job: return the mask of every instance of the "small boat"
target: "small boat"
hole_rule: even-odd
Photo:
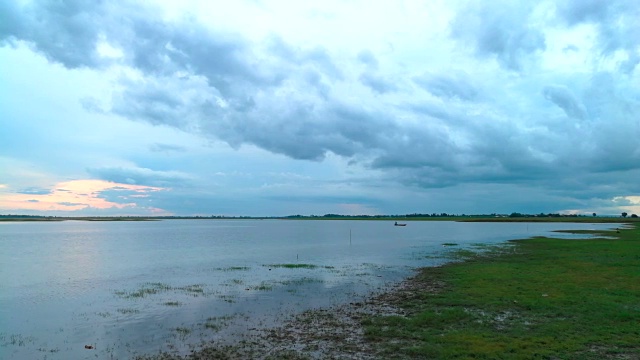
[[[394,226],[405,226],[408,224],[404,224],[396,222],[395,221]]]

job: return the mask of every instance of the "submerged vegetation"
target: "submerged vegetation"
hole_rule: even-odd
[[[274,268],[298,269],[315,269],[319,268],[330,269],[334,269],[334,267],[332,266],[320,266],[312,264],[304,264],[306,263],[294,264],[289,263],[287,264],[274,264],[264,265],[265,267]]]
[[[231,266],[233,267],[221,268],[216,268],[216,270],[223,271],[243,271],[250,270],[250,267],[244,266]]]
[[[114,291],[114,294],[122,298],[128,299],[143,298],[148,296],[171,291],[190,295],[196,297],[204,294],[204,289],[202,284],[196,284],[176,287],[166,284],[158,282],[148,282],[150,283],[145,283],[138,289],[131,291],[126,291],[122,290]]]

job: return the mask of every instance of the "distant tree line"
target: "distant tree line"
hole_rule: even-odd
[[[53,216],[30,215],[10,214],[5,214],[7,215],[0,214],[0,218],[50,218]]]
[[[322,215],[303,215],[275,216],[233,216],[217,215],[203,216],[199,215],[191,216],[104,216],[75,217],[55,216],[30,215],[12,214],[0,214],[0,219],[63,219],[67,218],[71,219],[94,218],[129,218],[152,219],[280,219],[284,218],[291,219],[299,219],[310,218],[314,219],[321,218],[369,219],[394,218],[452,218],[450,217],[482,218],[493,217],[498,218],[502,217],[517,218],[537,218],[586,217],[589,215],[581,214],[568,214],[550,213],[528,214],[516,212],[509,214],[500,214],[496,213],[486,214],[475,214],[471,215],[463,214],[450,214],[445,212],[439,213],[418,213],[387,215],[348,215],[329,213]],[[626,212],[622,212],[621,216],[625,218],[630,215]],[[631,214],[630,218],[638,218],[637,214]],[[591,215],[596,218],[596,212]]]
[[[405,214],[383,215],[349,215],[329,213],[322,215],[291,215],[284,217],[293,219],[298,218],[377,218],[429,218],[452,217],[480,217],[484,218],[489,217],[529,218],[556,218],[587,217],[590,215],[584,214],[571,214],[549,213],[530,214],[515,212],[510,213],[512,214],[500,214],[496,213],[486,214],[475,214],[471,215],[465,214],[451,214],[444,212],[440,213],[415,213]],[[621,217],[625,217],[629,214],[623,212]],[[630,216],[636,218],[638,217],[635,213]],[[597,213],[593,213],[591,216],[596,217]]]
[[[509,217],[513,218],[522,217],[542,217],[540,218],[549,217],[555,218],[562,217],[583,217],[587,215],[569,214],[550,213],[546,214],[542,213],[533,215],[529,214],[524,214],[516,212],[509,214]]]

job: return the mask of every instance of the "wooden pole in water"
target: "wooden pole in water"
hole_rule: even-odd
[[[350,230],[350,246],[352,244],[352,240],[351,229]]]

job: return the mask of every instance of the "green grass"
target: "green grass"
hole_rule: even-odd
[[[398,316],[376,317],[365,320],[365,330],[368,339],[380,345],[382,355],[386,358],[520,359],[577,359],[640,358],[640,244],[640,228],[636,225],[633,229],[608,232],[593,232],[602,236],[617,236],[617,239],[596,238],[585,240],[570,240],[537,238],[516,242],[516,248],[505,251],[494,249],[476,256],[465,254],[467,261],[436,268],[425,268],[418,277],[424,280],[445,282],[445,289],[437,292],[416,289],[416,295],[400,304],[410,315],[403,317]]]

